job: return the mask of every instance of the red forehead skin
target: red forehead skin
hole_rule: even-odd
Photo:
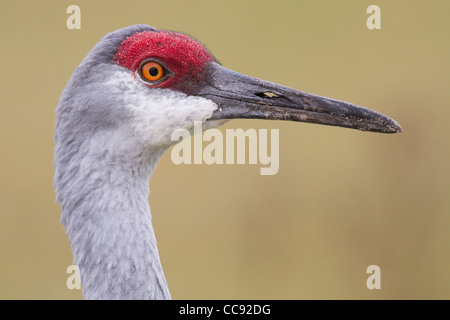
[[[204,68],[207,63],[215,60],[211,54],[201,44],[185,34],[168,31],[144,31],[146,32],[137,33],[127,38],[120,46],[114,60],[118,64],[134,72],[136,71],[143,60],[150,58],[154,58],[163,63],[164,65],[172,74],[166,81],[157,85],[151,87],[170,88],[190,94],[194,94],[204,80]]]

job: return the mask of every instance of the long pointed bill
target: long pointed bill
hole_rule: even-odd
[[[366,131],[389,133],[395,133],[402,132],[401,126],[394,120],[378,112],[350,103],[319,96],[299,91],[273,83],[241,74],[223,67],[216,63],[212,63],[207,66],[208,80],[198,94],[215,102],[219,107],[210,120],[249,118],[297,121],[344,127]]]

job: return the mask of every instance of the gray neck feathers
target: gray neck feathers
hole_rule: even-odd
[[[86,299],[169,299],[170,296],[159,258],[156,240],[151,222],[150,208],[148,203],[149,187],[149,179],[162,152],[148,154],[142,151],[127,150],[123,152],[124,143],[117,135],[123,138],[128,133],[119,131],[110,135],[102,133],[80,144],[78,152],[72,155],[69,161],[59,161],[56,167],[56,181],[58,196],[62,209],[61,219],[70,240],[75,262],[80,268],[83,294]],[[57,155],[63,154],[63,147]]]

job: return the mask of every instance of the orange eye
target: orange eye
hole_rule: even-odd
[[[145,63],[141,66],[141,74],[144,79],[150,81],[156,81],[160,79],[164,76],[164,68],[158,63],[154,61],[150,61]]]

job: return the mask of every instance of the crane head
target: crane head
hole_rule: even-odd
[[[202,122],[205,128],[217,126],[230,119],[243,118],[289,120],[337,126],[376,132],[393,133],[401,131],[401,127],[393,120],[379,113],[356,105],[303,92],[234,72],[222,66],[199,42],[184,34],[157,30],[147,25],[135,25],[112,32],[99,41],[74,72],[58,102],[55,135],[55,170],[54,183],[62,211],[61,220],[69,237],[76,262],[80,268],[85,298],[171,298],[160,264],[148,203],[149,180],[159,159],[172,143],[172,136],[176,129],[185,129],[192,132],[198,121]]]
[[[61,99],[59,112],[76,105],[83,105],[78,113],[80,122],[89,129],[111,127],[126,123],[134,129],[146,144],[157,145],[171,145],[170,135],[176,128],[192,129],[194,120],[201,120],[206,128],[216,126],[230,119],[247,118],[297,121],[344,127],[368,131],[387,133],[401,132],[401,127],[396,121],[378,112],[350,103],[332,99],[296,90],[277,84],[238,73],[223,67],[202,44],[185,34],[167,31],[160,31],[146,25],[135,25],[112,32],[103,38],[89,54],[75,72]]]

